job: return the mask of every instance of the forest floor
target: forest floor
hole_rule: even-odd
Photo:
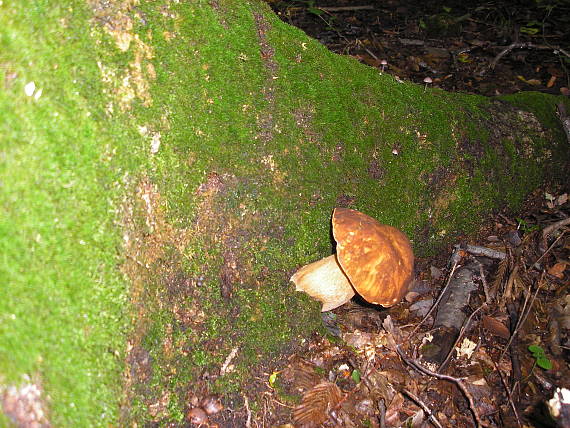
[[[570,238],[568,189],[547,185],[530,196],[521,213],[495,213],[477,237],[458,243],[431,259],[416,259],[416,278],[403,304],[384,310],[354,301],[322,316],[334,339],[317,336],[308,342],[305,351],[293,355],[281,368],[260,381],[264,404],[262,420],[247,418],[247,426],[366,426],[373,427],[396,426],[490,426],[494,427],[555,426],[545,405],[559,387],[570,388],[568,357],[570,353]],[[364,63],[402,79],[455,91],[494,96],[530,90],[569,95],[568,31],[570,15],[561,2],[537,3],[532,6],[487,4],[476,6],[451,2],[446,6],[400,0],[378,2],[328,1],[272,1],[271,5],[283,20],[298,27],[337,53],[354,56]],[[438,320],[451,310],[458,310],[454,326],[438,327]],[[453,288],[471,286],[473,292],[462,295]],[[217,422],[224,425],[221,415]]]
[[[374,1],[326,0],[309,0],[287,1],[274,0],[269,2],[282,20],[301,29],[336,53],[352,56],[381,71],[421,84],[429,77],[432,85],[446,90],[493,96],[532,90],[556,94],[569,95],[570,39],[570,6],[562,1],[538,2],[528,5],[494,2],[479,5],[455,1],[445,2],[419,2],[411,0],[389,0],[380,4]]]

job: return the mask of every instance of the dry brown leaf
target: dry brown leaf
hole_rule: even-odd
[[[401,409],[404,404],[405,400],[401,393],[397,393],[392,401],[388,407],[386,411],[386,423],[390,425],[396,425],[399,421],[399,413]]]
[[[540,80],[536,79],[526,79],[522,76],[521,75],[517,75],[517,78],[522,81],[530,85],[535,86],[541,85],[542,82]]]
[[[557,79],[557,77],[553,75],[554,76],[551,76],[546,86],[547,88],[551,88],[555,83]]]
[[[563,278],[566,267],[567,266],[565,262],[558,262],[549,268],[548,271],[549,274],[561,279]]]
[[[510,334],[509,330],[503,323],[492,317],[484,315],[482,320],[483,324],[483,327],[493,334],[500,337],[508,340],[510,338]]]
[[[502,285],[507,273],[509,265],[509,258],[507,257],[500,262],[494,279],[492,283],[492,288],[496,294]]]
[[[336,384],[328,382],[322,382],[311,389],[304,395],[301,404],[294,409],[293,414],[293,419],[296,426],[305,427],[317,426],[326,422],[329,418],[329,412],[339,406],[343,398],[343,393]]]

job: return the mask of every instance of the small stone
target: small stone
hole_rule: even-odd
[[[519,234],[519,230],[510,230],[506,235],[506,239],[508,243],[515,247],[517,247],[522,244],[522,240]]]
[[[442,270],[434,266],[430,266],[430,275],[432,279],[437,280],[441,278],[442,274]]]

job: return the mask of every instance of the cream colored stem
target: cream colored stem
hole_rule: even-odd
[[[305,266],[300,269],[291,277],[291,281],[296,285],[296,290],[305,292],[323,303],[322,311],[329,311],[345,303],[353,297],[355,292],[348,279],[342,271],[337,262],[335,254]]]

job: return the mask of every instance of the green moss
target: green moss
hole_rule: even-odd
[[[237,394],[256,375],[251,368],[266,372],[275,357],[321,326],[319,305],[294,290],[288,280],[297,267],[331,253],[330,218],[332,209],[341,202],[406,231],[420,256],[457,235],[474,230],[485,213],[502,204],[518,205],[526,192],[542,179],[546,162],[568,159],[559,145],[552,145],[562,132],[527,126],[520,132],[497,131],[497,116],[506,124],[524,124],[525,114],[480,97],[453,95],[404,82],[333,54],[298,30],[280,22],[263,3],[227,0],[215,2],[144,3],[126,12],[118,2],[107,18],[103,7],[86,10],[84,3],[14,5],[0,13],[0,47],[3,53],[0,81],[13,81],[0,95],[1,164],[0,279],[11,286],[9,296],[0,305],[0,383],[18,383],[24,373],[38,375],[51,399],[52,424],[59,426],[181,422],[188,388]],[[558,128],[552,113],[554,98],[533,94],[502,98],[518,108],[533,111],[545,126]],[[124,53],[103,23],[124,13],[132,17],[137,37]],[[129,373],[125,400],[130,416],[117,422],[121,373]],[[32,79],[45,91],[37,101],[23,95],[23,86]],[[235,348],[234,370],[217,377],[220,368]],[[130,281],[134,309],[126,303],[126,283],[119,264]],[[165,395],[170,397],[161,414],[151,414]],[[207,385],[201,380],[205,372],[216,378]],[[129,241],[128,257],[117,256]],[[127,314],[135,325],[127,326]]]
[[[83,425],[88,427],[116,423],[125,335],[127,328],[123,310],[127,307],[125,283],[115,267],[120,261],[116,251],[121,239],[114,229],[115,211],[120,196],[115,184],[122,174],[119,163],[106,159],[105,153],[114,147],[121,128],[114,123],[99,121],[103,106],[96,62],[89,37],[88,13],[83,4],[51,5],[36,2],[32,5],[23,3],[0,6],[0,49],[3,53],[0,80],[8,85],[0,94],[0,179],[2,183],[0,233],[0,282],[3,288],[0,306],[0,384],[5,385],[21,385],[26,374],[51,397],[47,409],[51,424],[59,426]],[[24,85],[32,80],[43,91],[37,100],[24,94]],[[64,27],[74,37],[61,37]]]

